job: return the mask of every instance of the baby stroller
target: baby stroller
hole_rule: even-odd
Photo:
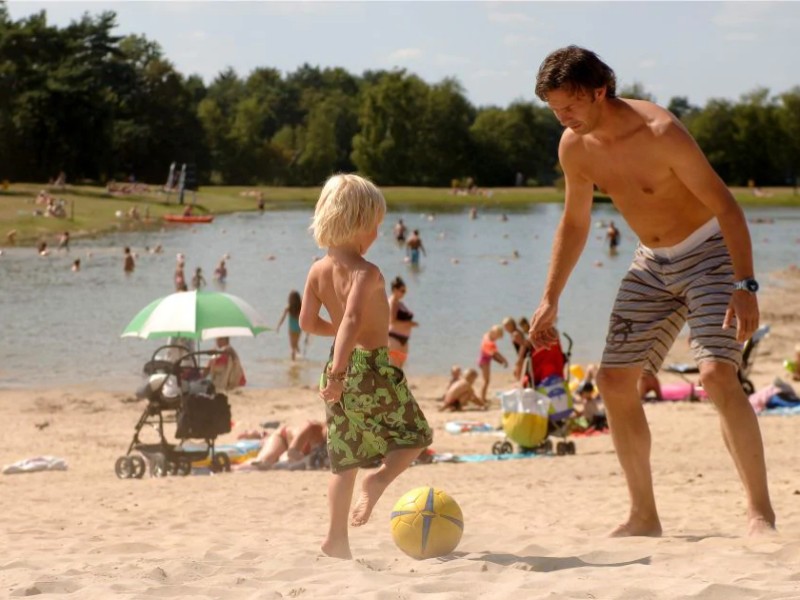
[[[744,343],[742,351],[742,360],[738,372],[738,378],[742,387],[744,392],[749,395],[755,392],[755,386],[749,378],[758,345],[770,332],[770,326],[765,324],[759,327],[748,340]],[[677,374],[685,381],[690,384],[690,400],[696,402],[700,399],[695,392],[695,385],[688,377],[688,375],[699,375],[700,372],[699,367],[693,364],[671,364],[664,367],[664,371]]]
[[[150,476],[160,477],[168,475],[190,475],[193,461],[203,460],[211,455],[211,472],[230,471],[230,460],[227,454],[215,451],[215,437],[231,431],[231,412],[226,395],[215,392],[213,384],[201,378],[198,358],[203,355],[216,355],[217,351],[188,352],[183,346],[167,345],[157,349],[150,360],[144,365],[145,383],[137,392],[137,397],[147,400],[147,404],[135,428],[133,438],[125,455],[118,458],[115,464],[115,473],[120,479],[142,478],[149,465]],[[157,431],[158,441],[153,443],[142,443],[140,434],[145,425],[150,425]],[[177,444],[168,443],[164,431],[164,423],[175,423]],[[204,440],[205,446],[186,448],[183,444],[190,439]]]
[[[503,428],[507,439],[496,442],[492,447],[493,454],[499,455],[513,452],[513,442],[517,444],[521,453],[552,453],[554,448],[553,442],[549,438],[554,436],[562,439],[555,446],[556,455],[575,454],[576,448],[574,442],[567,440],[571,426],[571,418],[574,414],[573,402],[568,386],[569,366],[573,341],[568,334],[562,333],[567,343],[567,350],[557,347],[561,354],[558,364],[561,372],[551,374],[538,381],[531,352],[526,358],[523,374],[523,388],[500,395],[503,414]]]

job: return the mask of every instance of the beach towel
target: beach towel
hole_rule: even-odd
[[[63,471],[67,470],[67,464],[65,459],[52,456],[38,456],[40,457],[27,458],[6,466],[2,470],[3,474],[12,474],[29,473],[43,471]]]
[[[486,433],[495,432],[496,428],[490,423],[475,421],[457,421],[448,421],[445,425],[445,431],[451,434],[456,435],[468,433]]]

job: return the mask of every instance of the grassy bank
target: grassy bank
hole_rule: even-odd
[[[0,190],[0,245],[9,246],[8,232],[16,231],[16,245],[33,245],[43,239],[51,242],[63,231],[68,230],[73,237],[96,235],[114,231],[164,227],[162,218],[165,214],[182,212],[175,194],[165,194],[152,185],[149,192],[123,195],[108,193],[105,188],[86,186],[68,186],[63,189],[44,188],[39,184],[13,184],[6,190]],[[512,211],[535,203],[563,201],[563,192],[552,188],[495,188],[482,195],[455,195],[445,188],[385,187],[383,191],[390,209],[447,212],[465,211],[472,206]],[[257,210],[257,198],[250,193],[257,190],[263,193],[267,210],[294,208],[312,210],[319,192],[317,187],[304,188],[215,186],[201,188],[196,197],[196,213],[219,214]],[[800,207],[800,195],[794,195],[792,188],[763,189],[764,195],[757,197],[748,189],[733,189],[734,194],[743,205],[776,205]],[[45,207],[34,202],[40,189],[47,189],[54,196],[65,201],[67,218],[52,218],[35,215],[36,210],[43,212]],[[132,219],[127,216],[134,206],[141,219]],[[185,201],[192,202],[192,196],[189,192]]]

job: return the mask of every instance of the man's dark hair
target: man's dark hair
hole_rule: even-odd
[[[616,98],[616,77],[613,70],[607,65],[593,52],[575,45],[571,45],[550,53],[542,63],[537,74],[535,93],[541,100],[546,102],[548,92],[558,89],[562,89],[573,93],[579,91],[590,93],[594,90],[605,86],[607,98]]]

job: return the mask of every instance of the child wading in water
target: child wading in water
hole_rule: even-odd
[[[370,182],[355,175],[335,175],[326,182],[317,204],[311,229],[318,246],[328,249],[327,256],[313,264],[307,278],[300,317],[302,329],[316,335],[335,337],[330,359],[320,379],[320,396],[325,401],[328,431],[327,445],[332,471],[328,492],[330,519],[328,533],[321,548],[326,555],[341,558],[352,558],[348,534],[348,516],[358,468],[383,463],[363,479],[361,493],[350,518],[350,525],[359,526],[366,523],[375,504],[386,488],[432,442],[432,434],[424,415],[409,390],[402,370],[391,365],[387,356],[389,311],[384,279],[378,267],[362,258],[375,240],[385,212],[385,201],[380,191]],[[318,314],[323,305],[331,317],[329,322]]]
[[[294,361],[300,352],[299,344],[302,331],[299,321],[302,303],[302,299],[298,291],[292,290],[288,296],[288,303],[276,328],[276,334],[284,321],[288,317],[288,323],[291,358]]]

